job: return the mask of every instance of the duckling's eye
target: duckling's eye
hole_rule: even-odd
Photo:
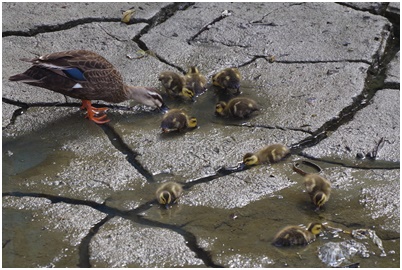
[[[189,120],[191,124],[191,126],[197,126],[197,122],[196,118],[190,118],[190,120]]]

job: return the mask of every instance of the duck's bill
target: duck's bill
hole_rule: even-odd
[[[162,104],[162,105],[159,109],[164,115],[167,111],[168,112],[169,109],[167,105],[166,104]]]
[[[237,169],[240,170],[244,170],[249,167],[243,162],[239,162],[237,166]]]

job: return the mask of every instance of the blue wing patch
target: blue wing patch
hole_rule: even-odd
[[[83,72],[80,69],[76,68],[70,68],[62,71],[69,77],[75,80],[84,81],[86,81],[86,77],[85,79]]]

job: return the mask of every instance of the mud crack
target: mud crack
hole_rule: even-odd
[[[171,230],[181,235],[185,240],[186,245],[189,249],[195,253],[198,258],[202,260],[207,267],[222,268],[224,267],[214,263],[209,252],[200,247],[197,243],[197,237],[192,233],[182,228],[187,224],[181,225],[172,225],[150,220],[140,217],[136,218],[136,222],[144,225],[153,227],[164,228]]]
[[[148,21],[148,25],[143,28],[132,40],[138,45],[140,49],[146,52],[151,51],[148,47],[141,39],[142,36],[148,33],[151,29],[160,24],[163,23],[173,16],[174,16],[177,11],[186,9],[193,5],[193,3],[174,3],[165,7]],[[169,62],[156,52],[152,52],[152,55],[156,57],[159,61],[175,68],[181,72],[185,73],[184,69]]]
[[[60,102],[42,102],[28,103],[20,101],[13,100],[3,97],[1,102],[19,107],[21,108],[15,110],[10,120],[10,123],[6,125],[3,129],[4,130],[15,123],[16,119],[30,108],[33,107],[75,107],[79,108],[81,105],[81,103],[75,102],[64,102],[66,103]],[[98,108],[105,107],[109,108],[113,110],[132,111],[131,107],[124,106],[112,104],[95,103],[91,106]]]
[[[99,125],[108,137],[113,146],[126,156],[127,161],[142,175],[145,177],[148,182],[155,182],[155,181],[152,174],[146,169],[142,166],[142,164],[135,158],[140,154],[133,150],[125,143],[121,137],[115,130],[115,129],[108,124],[102,124],[104,125]]]
[[[225,10],[221,13],[221,15],[216,18],[211,22],[202,27],[198,32],[187,40],[187,42],[190,46],[191,44],[192,40],[193,41],[200,35],[205,31],[209,30],[211,27],[211,26],[220,21],[226,18],[231,15],[231,11]]]
[[[6,31],[2,32],[2,37],[15,36],[33,37],[39,34],[53,32],[61,31],[70,29],[80,25],[96,22],[119,22],[121,18],[83,18],[75,20],[69,21],[65,23],[53,25],[41,25],[28,30],[29,31]]]
[[[90,251],[89,249],[90,243],[92,239],[103,225],[115,216],[113,215],[108,215],[103,219],[92,227],[89,231],[89,232],[82,240],[80,244],[78,249],[79,255],[79,263],[76,265],[79,267],[87,268],[91,267],[90,260]]]
[[[297,131],[305,133],[312,135],[313,133],[312,131],[300,128],[285,127],[277,126],[278,125],[274,126],[261,124],[251,124],[247,123],[237,124],[224,123],[224,124],[217,122],[212,122],[215,124],[221,124],[227,126],[243,127],[252,128],[257,128],[272,129],[276,129],[284,131],[290,130],[291,131]]]
[[[223,267],[214,263],[209,252],[198,246],[197,241],[197,237],[192,233],[182,228],[187,224],[179,225],[172,225],[146,219],[140,213],[148,209],[157,201],[153,200],[142,205],[135,209],[127,211],[124,211],[95,202],[52,195],[49,194],[24,192],[4,192],[1,196],[30,197],[46,198],[53,203],[63,202],[68,204],[77,205],[83,205],[91,207],[108,215],[90,229],[88,234],[83,238],[79,246],[79,262],[77,266],[82,267],[92,267],[89,260],[90,256],[89,247],[92,239],[103,225],[107,223],[111,219],[116,216],[130,220],[136,223],[153,227],[171,230],[181,235],[185,239],[185,243],[188,248],[195,253],[197,257],[201,259],[207,267]]]
[[[399,38],[395,38],[391,35],[388,39],[388,41],[385,46],[384,55],[375,55],[371,64],[368,70],[364,88],[360,94],[354,98],[352,104],[342,109],[338,116],[325,123],[308,137],[297,143],[290,146],[292,152],[299,153],[305,148],[311,147],[318,144],[323,140],[327,138],[329,134],[336,131],[340,127],[350,122],[358,112],[370,104],[375,95],[378,90],[384,89],[385,85],[385,74],[388,65],[395,55],[399,50]]]

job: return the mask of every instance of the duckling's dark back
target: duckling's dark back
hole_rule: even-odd
[[[281,230],[275,237],[272,243],[273,245],[278,246],[283,246],[302,245],[306,245],[310,243],[315,238],[313,234],[297,226],[288,226]]]
[[[257,104],[254,100],[246,98],[234,98],[229,101],[229,102],[227,106],[229,109],[231,115],[235,117],[244,118],[248,117],[252,113],[259,110]]]
[[[173,112],[168,112],[163,119],[161,124],[161,128],[164,130],[181,130],[187,127],[187,118],[185,114],[180,112],[181,111],[171,111]]]

